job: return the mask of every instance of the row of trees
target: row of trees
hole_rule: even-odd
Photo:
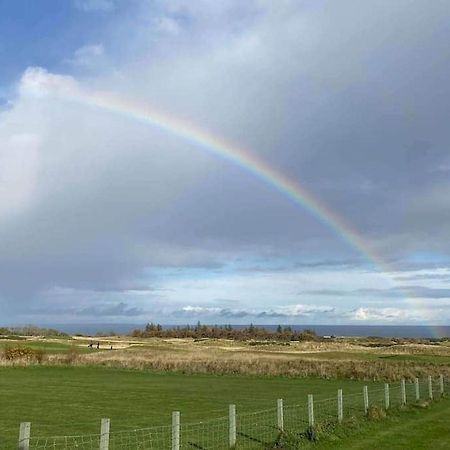
[[[208,338],[242,340],[274,340],[279,341],[316,340],[320,339],[313,330],[305,330],[297,331],[288,326],[282,327],[280,324],[275,331],[252,325],[242,328],[237,328],[230,325],[202,325],[199,321],[195,326],[188,325],[181,327],[180,326],[168,328],[163,328],[161,324],[148,323],[143,330],[139,329],[133,330],[131,334],[134,337],[150,337],[173,338],[188,338],[199,339]]]
[[[44,328],[32,325],[29,325],[21,327],[0,327],[0,335],[5,336],[9,335],[18,336],[30,336],[61,337],[68,337],[68,334],[55,329],[49,328]]]

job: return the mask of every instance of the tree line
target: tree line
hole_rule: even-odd
[[[51,328],[45,328],[32,325],[28,325],[21,327],[0,327],[0,336],[33,336],[56,337],[70,337],[67,333]]]
[[[282,327],[280,324],[275,330],[269,330],[263,327],[259,327],[252,324],[243,328],[238,328],[231,325],[204,325],[199,322],[195,325],[190,325],[165,328],[159,324],[149,323],[142,329],[136,329],[131,332],[131,336],[143,338],[148,337],[173,338],[181,338],[204,339],[208,338],[215,339],[248,340],[261,340],[268,341],[273,340],[286,342],[291,341],[320,340],[320,337],[312,330],[307,329],[303,330],[293,330],[291,326]]]

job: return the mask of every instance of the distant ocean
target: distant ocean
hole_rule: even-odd
[[[389,325],[385,326],[381,325],[289,325],[292,329],[300,331],[306,329],[314,330],[318,335],[349,336],[358,336],[365,337],[369,336],[386,337],[430,338],[443,337],[450,337],[450,326],[429,326]],[[137,328],[142,329],[146,324],[121,324],[99,323],[97,324],[48,324],[42,326],[51,327],[72,334],[78,334],[94,335],[98,332],[106,332],[113,331],[118,334],[125,334]],[[277,325],[258,325],[254,325],[269,330],[276,330]],[[177,325],[163,325],[163,328],[168,329],[173,328]],[[249,325],[231,325],[235,328],[243,328]]]

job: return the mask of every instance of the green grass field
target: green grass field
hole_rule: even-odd
[[[433,403],[429,408],[410,407],[403,411],[389,415],[382,420],[373,422],[363,421],[356,426],[351,427],[345,426],[336,430],[334,434],[325,437],[317,443],[303,445],[302,448],[322,450],[377,450],[381,449],[398,450],[442,450],[450,448],[450,428],[448,424],[450,416],[450,401],[446,399],[440,402]]]
[[[60,435],[98,433],[101,417],[110,417],[112,430],[127,429],[169,424],[172,410],[180,410],[183,422],[193,422],[227,415],[228,404],[235,403],[239,412],[259,410],[274,407],[277,398],[284,398],[286,404],[305,403],[308,392],[315,394],[316,398],[335,396],[338,388],[343,388],[345,393],[361,392],[363,382],[343,380],[297,379],[277,377],[216,376],[212,375],[189,375],[91,367],[56,367],[33,366],[29,367],[8,367],[0,369],[0,376],[2,387],[2,403],[9,406],[0,410],[0,437],[3,444],[0,448],[14,448],[20,421],[31,421],[33,435]]]
[[[261,411],[276,407],[276,398],[283,398],[287,407],[297,404],[305,405],[307,394],[312,393],[315,399],[336,398],[337,389],[342,388],[351,410],[352,399],[347,394],[361,394],[363,385],[368,383],[371,401],[383,405],[382,381],[391,380],[396,390],[395,404],[399,405],[399,376],[420,376],[423,381],[430,374],[436,379],[439,374],[448,374],[450,355],[446,346],[400,346],[396,351],[360,346],[345,342],[317,343],[302,342],[289,345],[271,345],[221,340],[167,340],[157,339],[137,340],[111,337],[100,339],[100,350],[87,348],[90,342],[97,342],[97,338],[59,339],[0,339],[0,353],[4,347],[26,347],[43,351],[45,357],[42,364],[31,361],[14,362],[4,359],[5,365],[0,368],[2,404],[8,405],[0,410],[0,450],[16,448],[19,423],[26,420],[32,422],[32,436],[78,435],[99,434],[101,417],[111,418],[111,432],[124,430],[129,437],[131,430],[170,424],[172,411],[180,410],[183,425],[227,416],[229,403],[236,404],[238,413]],[[399,420],[395,414],[380,422],[368,422],[363,419],[361,395],[356,399],[357,425],[325,434],[319,443],[302,442],[302,447],[310,445],[316,449],[379,448],[426,448],[426,442],[437,442],[433,447],[439,448],[439,442],[449,439],[440,415],[449,416],[448,400],[434,404],[428,409],[410,408]],[[319,403],[317,407],[323,418],[328,414],[335,416],[336,404],[328,411]],[[302,431],[307,424],[300,425],[298,411],[288,420]],[[414,386],[407,382],[408,399],[414,398]],[[381,382],[353,381],[348,378],[377,379]],[[264,429],[253,429],[251,436],[257,438]],[[346,379],[326,379],[338,374]],[[247,375],[253,371],[268,376]],[[275,419],[270,419],[266,422],[272,428]],[[300,415],[308,414],[301,406]],[[276,429],[268,439],[275,439]],[[427,388],[422,385],[422,396]],[[299,372],[303,378],[295,378]]]
[[[87,344],[82,346],[78,345],[75,347],[73,342],[69,340],[65,341],[61,340],[56,341],[50,340],[21,340],[17,341],[5,339],[0,339],[0,351],[8,347],[26,347],[35,350],[41,350],[49,354],[65,353],[73,349],[80,353],[90,353],[98,351],[95,347],[91,349],[87,347]],[[102,350],[106,350],[106,345]]]

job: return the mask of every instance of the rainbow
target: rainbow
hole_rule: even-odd
[[[390,270],[382,258],[377,255],[368,242],[341,217],[335,213],[315,196],[300,185],[272,167],[252,153],[224,139],[199,128],[190,123],[138,104],[109,93],[96,93],[84,94],[78,93],[74,96],[69,97],[72,101],[117,114],[146,123],[189,142],[211,154],[238,166],[242,169],[308,212],[359,253],[369,262],[382,271]]]
[[[393,270],[374,250],[366,239],[337,214],[310,192],[283,174],[249,151],[242,148],[237,145],[197,127],[193,124],[176,118],[111,93],[101,92],[85,92],[78,89],[68,92],[60,93],[66,100],[86,106],[99,109],[145,123],[192,143],[209,153],[238,166],[265,184],[308,212],[356,251],[388,280],[390,287],[398,284],[386,274]],[[445,336],[446,332],[437,327],[430,327],[436,337]],[[427,308],[420,303],[420,308],[426,316]]]

